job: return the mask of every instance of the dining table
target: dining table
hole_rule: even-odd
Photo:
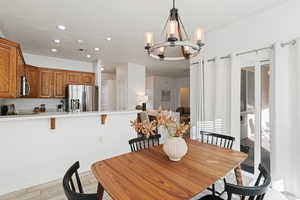
[[[187,154],[178,162],[170,161],[163,150],[162,145],[157,146],[135,152],[126,153],[115,157],[100,161],[94,163],[91,167],[92,172],[98,182],[98,187],[97,192],[98,196],[98,200],[102,200],[104,191],[108,193],[113,200],[188,200],[206,189],[234,169],[238,185],[242,183],[240,164],[247,158],[247,154],[241,152],[220,147],[211,144],[203,143],[197,140],[186,139],[188,150]]]

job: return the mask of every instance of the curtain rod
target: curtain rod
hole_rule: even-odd
[[[273,45],[267,47],[256,49],[255,49],[243,52],[237,53],[236,56],[245,55],[246,54],[253,53],[257,52],[256,53],[260,51],[265,50],[272,49],[273,47]]]
[[[284,47],[290,45],[294,45],[298,42],[295,40],[291,40],[291,41],[283,43],[280,44],[281,47]]]
[[[243,52],[237,53],[236,56],[239,56],[251,53],[258,52],[264,50],[273,49],[273,45],[265,47],[262,48],[256,49],[255,49]],[[229,55],[225,56],[219,58],[221,59],[226,59],[232,57]],[[216,60],[216,58],[210,58],[212,59],[208,59],[207,62],[212,62]],[[201,62],[195,62],[190,65],[193,65],[198,64]],[[294,40],[288,43],[294,43],[294,45],[296,41]]]

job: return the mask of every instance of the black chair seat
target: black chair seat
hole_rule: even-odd
[[[211,195],[207,195],[203,197],[198,200],[225,200],[223,199],[218,196]]]

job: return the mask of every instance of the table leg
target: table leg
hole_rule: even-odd
[[[236,178],[236,181],[238,185],[243,185],[242,174],[241,175],[241,170],[240,166],[239,166],[234,169],[234,170]]]
[[[102,185],[99,183],[98,182],[97,193],[97,200],[103,200],[104,189]]]

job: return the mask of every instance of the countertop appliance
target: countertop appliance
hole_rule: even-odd
[[[94,111],[98,111],[98,88],[97,86],[79,85],[68,85],[67,92],[67,111],[70,112],[77,112]]]

